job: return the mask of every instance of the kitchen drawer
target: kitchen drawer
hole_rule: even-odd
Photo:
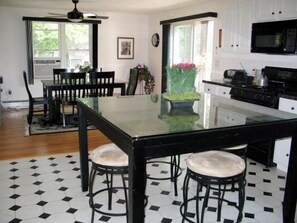
[[[217,95],[220,96],[230,98],[230,94],[231,88],[229,87],[221,86],[217,86]]]
[[[213,84],[212,84],[204,83],[204,92],[214,94],[216,95],[218,93],[216,92],[217,86]]]
[[[279,101],[279,110],[288,112],[292,113],[297,114],[297,101],[295,100],[288,99],[284,98],[280,98]]]

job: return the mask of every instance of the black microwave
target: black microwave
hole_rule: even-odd
[[[297,20],[288,20],[284,21],[269,22],[257,23],[252,23],[252,27],[251,52],[259,53],[278,54],[297,54]]]

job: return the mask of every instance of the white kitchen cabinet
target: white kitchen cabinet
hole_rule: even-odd
[[[282,170],[286,172],[287,171],[291,144],[291,138],[286,138],[284,139],[280,139],[276,140],[275,144],[274,157],[273,162],[277,163],[277,168]],[[279,110],[280,110],[297,114],[297,101],[284,98],[280,98],[279,103]]]
[[[256,9],[256,14],[255,16],[257,21],[261,22],[262,21],[284,20],[287,19],[296,19],[297,17],[297,1],[295,0],[256,0],[255,11]]]
[[[231,87],[228,87],[214,84],[208,83],[204,83],[204,92],[210,93],[216,95],[224,97],[230,98],[230,95]]]
[[[252,23],[254,19],[254,8],[255,2],[252,0],[244,0],[237,3],[238,4],[233,4],[225,9],[223,15],[222,41],[222,52],[241,52],[243,53],[250,52],[251,33],[251,29]]]

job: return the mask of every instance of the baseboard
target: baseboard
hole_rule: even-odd
[[[29,104],[28,100],[20,100],[18,101],[2,101],[2,105],[3,109],[16,108],[14,109],[28,108]]]

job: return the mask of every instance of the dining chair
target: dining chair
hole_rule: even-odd
[[[91,86],[90,91],[88,94],[89,96],[94,97],[98,97],[113,96],[114,86],[114,81],[115,73],[114,71],[96,72],[94,71],[90,73],[90,80]]]
[[[130,69],[130,72],[128,84],[126,92],[126,95],[135,95],[135,93],[138,81],[138,73],[137,69]]]
[[[66,68],[54,68],[53,71],[53,79],[54,83],[60,83],[61,79],[61,73],[66,72],[74,72],[74,69]]]
[[[86,77],[86,73],[66,72],[63,73],[61,73],[61,78],[60,87],[61,85],[60,91],[60,95],[55,98],[57,105],[58,103],[57,108],[60,108],[60,105],[62,105],[62,115],[63,127],[66,127],[65,114],[65,106],[68,105],[72,105],[73,109],[77,104],[77,98],[80,98],[85,97],[85,89]],[[74,114],[74,109],[73,112]]]
[[[31,125],[33,117],[33,113],[38,112],[43,112],[44,116],[48,115],[47,114],[48,102],[46,97],[33,97],[30,91],[28,84],[27,75],[25,71],[23,71],[23,77],[26,89],[29,99],[29,112],[27,118],[27,123]],[[36,105],[43,105],[43,109],[34,109],[35,104]]]
[[[225,148],[221,150],[214,150],[192,154],[186,159],[187,171],[184,179],[183,188],[183,202],[180,207],[180,212],[182,216],[182,221],[203,223],[205,213],[207,209],[209,199],[213,199],[217,200],[217,221],[221,221],[222,206],[224,201],[229,205],[238,209],[238,214],[236,222],[241,222],[245,196],[245,186],[246,164],[246,151],[247,145],[240,145],[233,147]],[[196,218],[193,222],[189,217],[188,209],[190,201],[194,201],[196,206]],[[189,185],[194,185],[189,183],[191,179],[197,182],[196,193],[192,198],[188,198]],[[225,192],[235,192],[238,191],[238,204],[228,196],[228,199],[225,198]],[[203,188],[206,188],[204,195],[199,195]],[[199,209],[199,202],[203,199],[202,207]],[[212,195],[209,191],[213,191]],[[234,186],[236,183],[238,186]]]

